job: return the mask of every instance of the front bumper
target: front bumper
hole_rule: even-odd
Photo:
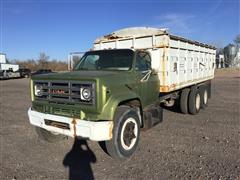
[[[78,119],[60,116],[42,113],[35,111],[30,108],[29,108],[28,112],[29,120],[32,125],[40,127],[46,130],[64,135],[72,137],[77,137],[89,139],[95,141],[101,141],[110,140],[112,137],[113,121],[105,121],[95,122]],[[62,127],[57,125],[59,124],[57,123],[67,125],[68,128],[60,128]],[[55,124],[53,124],[49,125],[49,123],[46,124],[46,120],[48,122],[55,122]]]

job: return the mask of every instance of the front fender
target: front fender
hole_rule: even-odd
[[[108,100],[104,106],[100,115],[99,118],[103,120],[113,120],[116,109],[121,102],[134,99],[140,99],[137,94],[136,94],[133,92],[125,92],[127,93],[122,93],[114,94],[114,96],[111,96]]]

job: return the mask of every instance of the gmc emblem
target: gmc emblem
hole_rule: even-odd
[[[63,90],[53,89],[52,92],[54,94],[65,94],[67,93]]]

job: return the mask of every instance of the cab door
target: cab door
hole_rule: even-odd
[[[146,51],[137,51],[136,54],[135,71],[137,75],[137,81],[139,85],[140,91],[139,89],[140,97],[142,97],[142,105],[145,106],[151,104],[157,100],[159,95],[159,86],[160,82],[157,74],[151,67],[151,58],[150,54]]]

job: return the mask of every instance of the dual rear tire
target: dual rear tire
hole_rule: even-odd
[[[201,99],[200,90],[194,87],[193,87],[190,92],[188,101],[189,107],[189,113],[195,115],[199,113],[201,105]]]
[[[198,87],[197,86],[193,86],[190,90],[190,88],[186,88],[182,90],[180,98],[180,109],[183,114],[185,114],[189,113],[194,115],[199,113],[199,112],[201,108],[204,109],[207,105],[209,96],[208,91],[208,86],[206,85],[202,85]]]
[[[206,108],[208,104],[209,94],[208,87],[204,85],[200,87],[201,99],[201,108],[204,109]]]

